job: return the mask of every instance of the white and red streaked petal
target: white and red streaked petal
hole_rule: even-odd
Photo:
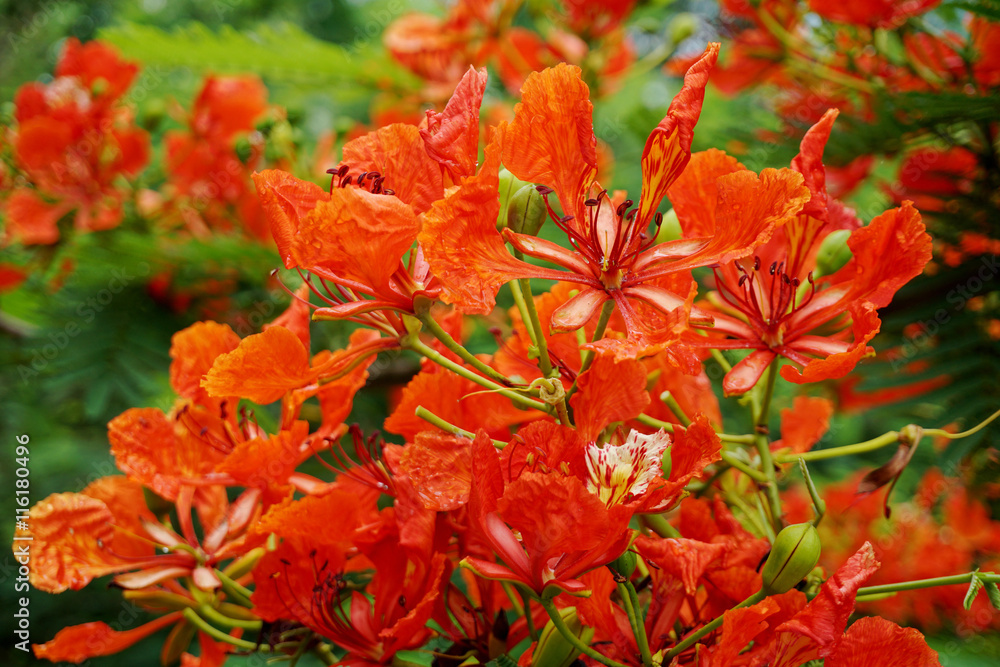
[[[626,502],[630,496],[637,496],[645,492],[652,480],[662,475],[661,460],[671,441],[670,435],[663,430],[647,435],[633,430],[623,444],[598,446],[595,442],[587,447],[586,462],[589,475],[586,487],[609,507]]]

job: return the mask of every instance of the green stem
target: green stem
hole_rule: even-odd
[[[778,463],[792,463],[799,460],[812,461],[865,453],[899,443],[900,431],[890,431],[877,437],[860,443],[791,455],[785,455],[777,457]],[[924,436],[941,437],[954,440],[970,436],[981,430],[1000,416],[1000,409],[976,426],[963,432],[957,433],[952,433],[939,429],[925,429],[921,431]]]
[[[551,600],[541,599],[540,603],[546,611],[556,628],[571,645],[582,653],[608,667],[626,667],[625,665],[603,655],[586,644],[567,627],[561,615]]]
[[[544,378],[552,377],[553,371],[547,348],[547,341],[536,309],[529,279],[525,278],[519,280],[526,310],[529,319],[524,323],[535,332],[533,338],[538,354],[538,362]]]
[[[522,589],[518,588],[518,592],[523,604],[524,615],[528,633],[533,641],[538,641],[539,637],[539,630],[535,627],[530,604],[530,598]]]
[[[808,491],[812,500],[816,516],[813,522],[814,528],[818,526],[825,514],[826,506],[825,502],[821,498],[809,472],[805,461],[800,458],[799,461],[800,469],[807,486]]]
[[[683,639],[676,646],[665,653],[663,662],[666,663],[672,658],[696,643],[699,639],[712,632],[722,625],[724,620],[724,613]],[[758,591],[742,602],[736,605],[733,609],[741,608],[753,605],[761,601],[766,597],[763,591]]]
[[[333,665],[340,661],[333,652],[331,645],[326,643],[319,643],[314,649],[315,654],[327,665]]]
[[[534,400],[484,377],[445,357],[438,352],[415,337],[405,340],[405,347],[419,353],[441,366],[484,387],[504,396],[523,407],[532,408],[545,412],[549,412],[548,406],[544,403]]]
[[[449,333],[443,329],[437,321],[427,313],[419,318],[428,331],[447,348],[468,364],[491,379],[505,386],[511,386],[512,382],[505,376],[480,360],[466,348],[453,339]]]
[[[215,573],[220,580],[224,591],[231,597],[234,602],[246,607],[252,608],[251,598],[252,592],[238,583],[223,572],[216,570]]]
[[[725,357],[721,351],[715,348],[711,348],[710,353],[713,358],[722,368],[725,373],[729,373],[732,369],[732,365]]]
[[[870,452],[899,442],[899,432],[891,431],[873,439],[855,444],[791,455],[778,456],[776,460],[780,463],[793,463],[799,460],[808,461],[822,460],[832,458]]]
[[[693,422],[682,409],[675,398],[668,392],[664,392],[660,397],[661,401],[670,409],[684,427],[688,426]]]
[[[765,474],[741,461],[731,452],[723,450],[721,453],[722,460],[728,465],[742,472],[750,477],[759,484],[767,484],[768,480]]]
[[[767,480],[763,485],[768,499],[768,503],[771,514],[771,523],[776,533],[782,529],[782,509],[768,434],[769,412],[777,375],[777,363],[773,362],[768,366],[764,392],[755,421],[755,442],[761,461],[761,469]]]
[[[527,306],[518,280],[512,280],[509,284],[515,304],[520,313],[531,342],[531,345],[537,347],[537,342],[534,329],[528,325],[530,318],[527,311]]]
[[[680,538],[681,534],[660,514],[647,514],[642,516],[642,521],[653,531],[661,537],[668,538]]]
[[[618,584],[618,588],[624,604],[627,600],[626,609],[641,656],[644,667],[653,667],[652,656],[644,625],[644,620],[641,607],[639,603],[637,594],[631,581],[627,581],[623,584]]]
[[[422,406],[418,406],[414,413],[417,417],[432,424],[445,431],[457,436],[467,438],[471,440],[476,438],[476,433],[463,429],[445,420]],[[492,440],[493,445],[500,450],[507,444],[499,440]]]
[[[645,425],[658,429],[662,429],[670,433],[674,433],[679,426],[670,422],[663,421],[647,415],[641,414],[634,419]],[[734,435],[723,433],[717,433],[717,436],[724,442],[728,442],[747,445],[754,443],[754,435]]]
[[[876,595],[948,585],[969,584],[974,576],[986,583],[1000,583],[1000,574],[994,573],[971,572],[963,574],[888,584],[860,588],[857,592],[857,597],[872,595]]]
[[[193,624],[199,629],[218,641],[224,642],[241,649],[253,651],[257,650],[264,651],[268,650],[267,645],[259,645],[253,642],[235,638],[213,626],[198,615],[194,609],[188,608],[182,612],[186,620]]]
[[[974,434],[984,428],[989,424],[1000,416],[1000,411],[999,409],[981,423],[966,431],[954,434],[940,429],[927,429],[923,430],[923,435],[935,437],[943,437],[951,440],[964,438]]]

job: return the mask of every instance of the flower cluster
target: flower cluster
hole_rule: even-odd
[[[121,632],[99,622],[67,628],[34,649],[37,657],[75,662],[115,652],[169,625],[162,661],[217,666],[238,649],[296,658],[311,651],[327,664],[386,666],[431,646],[434,665],[517,657],[520,664],[656,665],[875,665],[890,652],[899,664],[939,665],[920,633],[876,616],[848,625],[857,598],[890,556],[868,542],[814,528],[825,512],[804,463],[831,414],[829,402],[801,397],[781,415],[781,439],[770,438],[771,404],[779,378],[798,385],[845,377],[867,355],[880,325],[878,311],[931,260],[931,241],[909,200],[865,223],[827,192],[822,154],[837,113],[830,110],[808,131],[790,168],[753,171],[719,150],[691,154],[692,140],[720,46],[713,43],[687,71],[682,88],[649,135],[641,158],[642,191],[633,197],[601,186],[589,91],[578,68],[564,64],[527,75],[512,121],[491,128],[479,161],[485,70],[468,69],[447,104],[419,126],[393,123],[346,143],[328,189],[275,169],[253,175],[262,211],[294,288],[292,306],[260,333],[241,338],[224,324],[200,322],[174,335],[170,379],[176,398],[172,409],[132,408],[110,422],[107,433],[120,475],[99,479],[81,491],[55,494],[32,507],[20,536],[34,539],[33,586],[50,592],[77,589],[104,575],[154,619]],[[263,108],[263,95],[229,95],[254,84],[216,79],[207,82],[186,130],[168,142],[178,197],[197,197],[196,165],[226,163],[233,133],[248,130]],[[403,445],[346,425],[355,395],[388,356],[417,355],[421,366],[398,395],[382,427]],[[726,433],[704,361],[724,364],[726,395],[741,395],[752,410],[746,434]],[[870,492],[898,477],[921,436],[910,426],[863,446],[901,445],[896,457],[861,482]],[[310,320],[342,320],[356,325],[345,349],[313,351]],[[469,351],[479,315],[489,316],[497,346],[492,354]],[[807,491],[778,493],[789,463],[802,459]],[[679,238],[666,239],[660,205],[669,196],[681,228]],[[998,574],[969,575],[994,596]],[[509,289],[514,304],[505,315],[496,306],[501,289]],[[748,350],[732,368],[720,350]],[[532,278],[557,281],[540,295]],[[926,558],[916,576],[934,575]],[[972,551],[994,548],[981,539]]]

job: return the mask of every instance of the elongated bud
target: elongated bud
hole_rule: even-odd
[[[776,537],[770,554],[762,570],[762,589],[768,595],[774,595],[786,592],[794,587],[813,570],[819,559],[821,551],[821,542],[817,531],[811,523],[802,523],[786,527]]]
[[[539,636],[539,640],[532,657],[532,664],[538,667],[569,667],[579,654],[579,650],[572,646],[556,628],[550,619]],[[576,607],[570,607],[559,610],[562,619],[573,634],[581,639],[585,644],[589,644],[594,634],[594,629],[583,626],[578,617]]]
[[[510,200],[507,212],[507,226],[515,232],[532,236],[536,235],[544,222],[547,214],[545,203],[534,185],[530,184],[523,186],[514,193]]]
[[[816,277],[833,274],[845,265],[852,258],[852,253],[846,242],[851,232],[847,230],[837,230],[832,232],[823,240],[817,253],[816,264]]]
[[[237,579],[249,573],[255,566],[259,560],[266,552],[263,547],[258,547],[251,550],[243,556],[229,565],[223,572],[229,577],[233,579]]]

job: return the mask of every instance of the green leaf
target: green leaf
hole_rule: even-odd
[[[997,584],[992,582],[985,582],[985,588],[991,605],[996,609],[1000,610],[1000,588],[998,588]]]
[[[972,604],[979,591],[983,586],[983,581],[978,577],[977,573],[973,573],[969,588],[963,602],[963,606],[966,611],[970,610]]]
[[[504,654],[486,663],[486,667],[516,667],[518,663],[508,655]]]
[[[200,23],[193,22],[169,32],[152,26],[133,24],[103,28],[99,37],[116,45],[128,57],[140,60],[145,67],[188,68],[196,72],[253,72],[273,82],[292,83],[299,87],[308,87],[328,92],[336,85],[338,100],[346,95],[367,96],[376,89],[379,81],[416,87],[414,76],[389,60],[371,44],[359,48],[342,46],[317,39],[300,28],[287,23],[274,26],[262,24],[251,30],[240,30],[227,26],[216,32]]]

